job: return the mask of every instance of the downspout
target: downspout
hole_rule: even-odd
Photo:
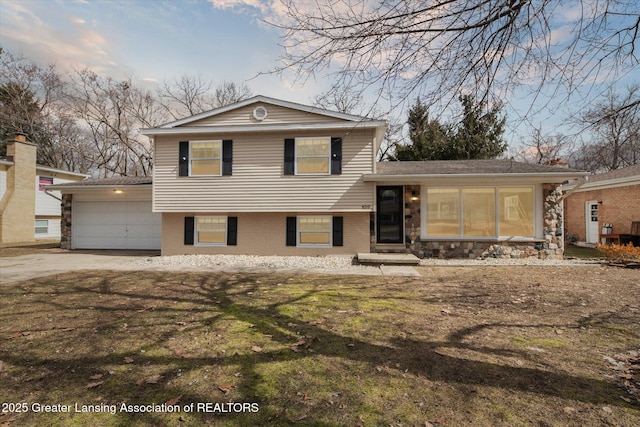
[[[588,176],[585,176],[583,181],[578,184],[573,188],[570,190],[566,192],[559,198],[557,202],[560,203],[564,201],[570,195],[588,182]]]
[[[563,255],[564,257],[566,238],[565,239],[566,230],[566,218],[564,210],[564,200],[569,196],[576,191],[581,187],[588,182],[588,176],[585,176],[583,181],[579,183],[570,190],[566,192],[559,198],[557,202],[561,205],[562,209],[562,247]]]
[[[49,196],[61,202],[62,202],[62,199],[54,195],[49,192],[51,190],[49,190],[45,188],[44,192]]]

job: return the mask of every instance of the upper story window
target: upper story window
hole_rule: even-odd
[[[342,137],[299,137],[299,138],[284,139],[284,167],[283,171],[284,175],[338,175],[342,173]]]
[[[179,176],[211,176],[232,175],[233,151],[233,140],[204,140],[202,141],[183,141],[179,143],[179,152],[178,167]]]
[[[295,143],[295,152],[296,174],[330,174],[330,169],[331,141],[327,136],[322,138],[296,138]]]
[[[222,141],[219,140],[215,141],[190,141],[190,176],[203,175],[221,175]]]

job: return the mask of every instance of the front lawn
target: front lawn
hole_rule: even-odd
[[[618,386],[624,383],[621,355],[640,348],[640,276],[637,270],[606,267],[427,267],[419,268],[423,278],[299,275],[206,274],[169,272],[81,272],[0,286],[0,383],[0,426],[83,426],[212,425],[413,426],[437,425],[640,426],[640,409],[633,395]]]

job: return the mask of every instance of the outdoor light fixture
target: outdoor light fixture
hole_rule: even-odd
[[[417,201],[419,198],[416,191],[414,190],[413,189],[412,194],[411,200],[413,201]]]
[[[115,189],[114,192],[116,194],[122,194],[123,192],[123,190],[117,189]]]

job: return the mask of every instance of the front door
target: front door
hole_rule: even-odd
[[[377,189],[377,243],[404,243],[403,221],[404,219],[403,196],[403,186],[378,186]]]
[[[598,211],[599,205],[597,201],[587,201],[585,207],[586,231],[586,243],[597,243],[599,234],[598,223]]]

